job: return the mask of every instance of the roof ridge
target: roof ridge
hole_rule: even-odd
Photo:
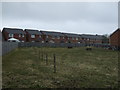
[[[56,33],[60,33],[62,32],[50,31],[44,31],[40,30],[41,32],[45,32]]]
[[[120,31],[120,28],[118,28],[109,36],[112,36],[115,32]]]
[[[24,29],[25,32],[25,30],[32,31],[40,31],[36,29]]]
[[[10,29],[16,30],[17,29],[22,30],[24,29],[18,28],[9,28],[5,27],[2,29],[8,29],[12,30]]]

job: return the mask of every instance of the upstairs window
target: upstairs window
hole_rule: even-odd
[[[72,40],[74,40],[74,37],[72,37]]]
[[[35,38],[35,35],[31,35],[31,38]]]
[[[87,40],[90,40],[88,37]]]
[[[58,37],[57,35],[57,39],[60,39],[59,35]]]
[[[78,40],[78,37],[76,37],[76,40]]]
[[[48,36],[45,37],[48,38]]]
[[[24,34],[19,34],[19,37],[24,37]]]
[[[9,34],[9,37],[13,37],[14,34]]]
[[[21,37],[21,34],[19,34],[19,37]]]
[[[54,35],[52,38],[53,39],[55,39]]]
[[[22,37],[24,37],[24,34],[22,34]]]

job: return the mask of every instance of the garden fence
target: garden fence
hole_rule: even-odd
[[[110,45],[106,44],[85,44],[79,43],[81,44],[77,43],[47,43],[33,42],[18,42],[20,43],[16,42],[2,42],[2,55],[3,55],[19,47],[79,47],[88,46],[101,47],[110,47]]]

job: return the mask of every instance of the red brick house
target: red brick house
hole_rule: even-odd
[[[80,43],[81,37],[80,38],[79,34],[67,33],[63,33],[65,37],[66,43]]]
[[[120,28],[117,29],[117,30],[110,35],[110,37],[109,41],[111,46],[115,47],[119,47],[120,49]]]
[[[31,29],[25,29],[26,35],[26,42],[39,42],[44,43],[43,36],[42,38],[42,33],[40,31]]]
[[[26,42],[26,33],[22,30],[24,29],[12,28],[3,28],[2,33],[5,41],[8,41],[8,39],[13,38],[17,39],[22,42]]]
[[[83,34],[79,36],[81,36],[81,43],[90,44],[102,44],[102,35],[96,35],[98,34],[94,35],[87,34]]]
[[[65,36],[60,32],[46,31],[41,31],[42,35],[43,33],[43,38],[46,43],[65,43]]]

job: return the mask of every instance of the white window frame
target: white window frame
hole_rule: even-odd
[[[87,40],[90,40],[88,37]]]
[[[45,37],[48,38],[48,35]]]
[[[72,40],[75,40],[74,36],[73,38],[72,36]]]
[[[19,37],[21,37],[21,34],[19,34]]]
[[[60,36],[57,36],[57,39],[60,39]]]
[[[24,34],[22,34],[22,37],[24,37]]]
[[[31,38],[35,38],[35,35],[33,34],[32,33]]]
[[[76,40],[78,40],[78,37],[76,37]]]
[[[52,39],[55,39],[54,35],[53,37],[52,35]]]
[[[19,37],[24,37],[24,34],[19,34]]]
[[[14,34],[9,34],[9,37],[14,37]]]

